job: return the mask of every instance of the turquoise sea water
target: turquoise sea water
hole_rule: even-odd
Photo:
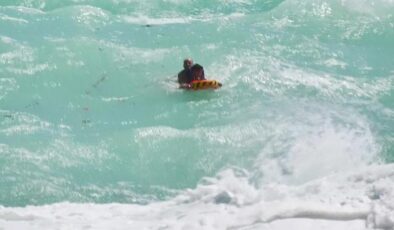
[[[168,199],[185,190],[196,187],[204,177],[212,177],[229,168],[244,170],[250,174],[250,182],[258,187],[265,183],[300,184],[335,173],[351,170],[372,164],[386,164],[394,161],[394,2],[387,0],[362,1],[240,0],[153,0],[145,1],[123,0],[68,0],[64,1],[24,0],[1,0],[0,8],[0,206],[41,205],[67,201],[74,203],[129,203],[144,204]],[[224,83],[220,90],[191,92],[177,89],[176,76],[186,56],[205,67],[206,76]]]

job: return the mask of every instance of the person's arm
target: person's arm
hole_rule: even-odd
[[[185,76],[184,71],[182,71],[178,73],[178,83],[181,84],[185,83]]]
[[[191,86],[187,81],[186,71],[181,71],[180,73],[179,71],[178,78],[178,83],[181,85],[178,87],[182,88],[187,89],[191,88]]]

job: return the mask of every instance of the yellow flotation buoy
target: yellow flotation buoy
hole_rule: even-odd
[[[216,89],[221,87],[222,85],[221,83],[215,80],[196,80],[191,82],[191,89],[197,90],[206,89]]]

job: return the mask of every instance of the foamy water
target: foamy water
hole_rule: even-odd
[[[394,229],[394,147],[393,81],[394,77],[394,5],[393,1],[255,1],[137,1],[125,0],[119,1],[81,0],[76,1],[6,0],[0,3],[0,227],[6,229],[295,229]],[[222,82],[224,87],[214,91],[185,91],[178,89],[176,78],[184,57],[193,57],[196,62],[204,66],[207,77]]]

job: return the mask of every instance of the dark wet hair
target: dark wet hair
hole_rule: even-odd
[[[198,64],[196,64],[192,66],[191,69],[192,71],[203,70],[203,67],[200,65]]]

